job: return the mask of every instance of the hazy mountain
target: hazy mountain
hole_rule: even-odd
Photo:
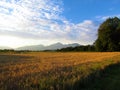
[[[41,45],[34,45],[30,46],[25,46],[17,48],[16,50],[34,50],[35,51],[40,50],[44,50],[45,46]]]
[[[45,48],[45,49],[50,50],[54,50],[64,48],[69,47],[73,47],[78,46],[80,45],[76,43],[70,44],[64,44],[60,43],[56,43],[51,45],[50,45]]]
[[[16,50],[31,50],[35,51],[46,50],[54,50],[68,47],[73,47],[78,46],[80,45],[76,43],[70,44],[64,44],[60,43],[56,43],[48,46],[41,45],[37,45],[27,46],[17,48]]]
[[[67,44],[67,46],[72,47],[80,46],[80,44],[76,43],[72,43],[74,44]]]
[[[0,46],[0,49],[4,50],[5,49],[12,49],[12,48],[5,46]]]
[[[61,43],[56,43],[51,45],[50,45],[45,48],[47,50],[51,50],[60,49],[65,47],[65,45]]]

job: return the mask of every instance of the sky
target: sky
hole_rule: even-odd
[[[82,45],[84,45],[93,44],[94,42],[97,38],[97,31],[99,27],[100,24],[108,18],[111,17],[116,17],[114,16],[120,17],[120,5],[119,7],[120,0],[0,0],[0,46],[7,46],[13,48],[15,48],[28,45],[38,45],[40,44],[47,45],[59,42],[66,44],[71,43],[78,43]]]

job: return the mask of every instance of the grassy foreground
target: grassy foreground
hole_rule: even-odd
[[[30,53],[21,53],[17,54],[17,53],[12,54],[8,53],[4,53],[0,54],[0,90],[120,90],[120,63],[120,53],[118,52],[111,52],[101,53],[97,52],[91,53],[93,52],[85,53],[77,53],[73,52],[69,53],[49,52],[32,52]]]

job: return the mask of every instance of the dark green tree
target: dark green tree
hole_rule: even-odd
[[[96,41],[95,42],[95,46],[97,51],[120,51],[120,19],[116,17],[112,18],[109,18],[104,22],[101,24],[98,30],[98,37]]]

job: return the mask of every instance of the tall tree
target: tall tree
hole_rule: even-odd
[[[120,51],[120,19],[116,17],[112,18],[109,18],[104,22],[101,24],[98,30],[98,37],[96,41],[95,42],[95,46],[98,52],[99,51]]]

